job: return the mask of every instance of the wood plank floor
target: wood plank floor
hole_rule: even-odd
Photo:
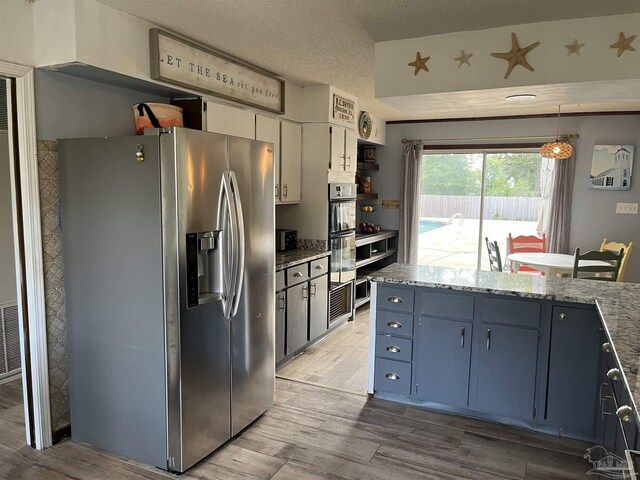
[[[279,377],[320,385],[352,392],[365,394],[367,389],[368,354],[369,336],[369,307],[362,307],[357,312],[355,319],[343,326],[320,342],[305,351],[293,360],[278,369],[277,373]]]
[[[482,421],[407,407],[366,397],[366,357],[368,314],[365,310],[350,324],[286,366],[286,372],[304,382],[326,383],[329,388],[281,378],[277,380],[277,403],[242,433],[179,478],[227,480],[249,479],[302,480],[331,479],[335,480],[510,479],[585,479],[590,466],[582,456],[588,444],[550,437]],[[46,451],[36,451],[24,445],[24,429],[20,381],[0,386],[0,479],[49,480],[130,480],[178,478],[155,468],[122,459],[110,454],[66,440]]]
[[[399,479],[583,479],[590,466],[582,457],[586,444],[549,437],[481,421],[421,410],[377,400],[367,401],[365,396],[279,379],[276,404],[243,433],[180,477],[186,479],[236,480],[241,479],[307,480],[324,479],[345,480],[368,479],[376,480]],[[0,478],[10,480],[124,479],[129,480],[178,478],[160,470],[121,459],[109,454],[67,440],[46,451],[37,451],[23,445],[22,405],[16,405],[0,408]],[[0,396],[5,404],[4,385],[0,387]]]

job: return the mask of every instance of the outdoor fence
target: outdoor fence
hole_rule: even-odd
[[[497,197],[487,196],[484,200],[484,219],[527,221],[537,221],[541,203],[541,197]],[[480,210],[480,196],[421,195],[420,216],[432,218],[450,218],[460,212],[466,218],[479,218]]]

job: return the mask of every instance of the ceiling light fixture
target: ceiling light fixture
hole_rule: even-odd
[[[556,135],[556,140],[553,142],[543,144],[540,149],[541,156],[545,158],[562,159],[569,159],[573,153],[573,149],[572,145],[565,141],[560,141],[559,132],[560,108],[558,104],[557,130]]]
[[[536,99],[538,97],[534,94],[514,94],[516,95],[512,95],[505,97],[506,102],[507,101],[527,101]]]

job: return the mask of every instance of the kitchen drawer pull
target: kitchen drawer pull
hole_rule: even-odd
[[[612,380],[616,381],[620,379],[620,371],[616,368],[611,368],[607,373],[607,377]]]
[[[304,275],[300,272],[295,272],[293,276],[296,277],[301,277]]]
[[[616,410],[616,414],[622,421],[626,422],[630,422],[632,419],[633,410],[630,406],[624,405],[623,405]]]
[[[394,373],[386,373],[385,376],[387,379],[394,380],[399,380],[400,378],[400,376],[398,374]]]
[[[610,343],[608,342],[606,342],[602,344],[601,349],[604,352],[609,353],[610,351]]]
[[[566,313],[560,313],[559,315],[559,319],[562,320],[566,320],[568,318]]]
[[[465,326],[461,327],[461,348],[464,348],[465,338]]]
[[[486,346],[486,350],[488,351],[490,350],[491,340],[491,329],[487,329]]]
[[[403,303],[403,299],[397,296],[392,296],[387,298],[388,301],[394,303]]]
[[[396,329],[402,328],[402,324],[399,322],[395,321],[391,321],[387,323],[387,325],[388,327]]]
[[[322,265],[317,265],[316,264],[315,269],[319,270],[323,270],[324,268],[324,266]]]
[[[397,346],[393,345],[390,345],[386,347],[386,349],[387,351],[393,353],[400,353],[401,349]]]

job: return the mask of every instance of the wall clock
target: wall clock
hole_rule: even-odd
[[[369,139],[372,131],[372,121],[371,117],[368,112],[362,112],[359,119],[359,132],[362,138]]]

